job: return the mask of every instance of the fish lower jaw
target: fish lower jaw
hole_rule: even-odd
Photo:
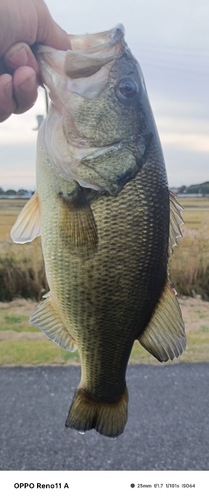
[[[78,431],[83,434],[88,430],[94,429],[102,435],[113,438],[118,437],[123,431],[126,424],[127,418],[128,392],[126,386],[124,392],[120,398],[114,399],[114,402],[104,402],[93,399],[84,389],[78,388],[75,393],[73,401],[69,411],[65,426]]]

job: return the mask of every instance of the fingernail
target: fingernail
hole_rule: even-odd
[[[18,65],[26,66],[28,62],[28,55],[25,49],[26,48],[21,47],[16,50],[12,50],[11,53],[8,53],[7,58],[7,63],[9,60],[10,64],[16,64],[18,58]]]
[[[26,92],[28,93],[34,89],[34,85],[37,85],[36,75],[33,75],[23,82],[19,87],[19,88],[22,92]]]
[[[7,98],[9,99],[13,99],[13,85],[11,81],[10,84],[9,82],[6,86],[5,84],[4,91],[4,92]]]

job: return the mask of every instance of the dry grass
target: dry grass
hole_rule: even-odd
[[[47,290],[47,283],[45,275],[40,240],[39,238],[30,244],[20,245],[16,245],[11,242],[10,233],[11,228],[15,221],[20,210],[25,203],[25,200],[0,200],[0,301],[9,301],[17,297],[32,298],[39,300],[45,290]],[[180,294],[192,296],[199,295],[205,300],[209,300],[209,198],[180,198],[180,202],[184,206],[185,210],[183,214],[185,224],[182,228],[184,238],[178,240],[179,244],[179,248],[175,248],[170,264],[171,278],[175,287]]]
[[[209,198],[204,198],[190,199],[179,199],[185,209],[183,216],[185,223],[182,227],[183,238],[178,240],[179,247],[174,249],[174,253],[171,259],[170,264],[171,278],[175,287],[180,294],[192,296],[200,295],[202,299],[209,300]]]
[[[61,348],[46,338],[44,334],[28,323],[29,316],[35,309],[38,303],[30,298],[38,300],[47,288],[41,249],[40,238],[36,239],[33,243],[24,245],[16,245],[11,242],[10,231],[25,200],[0,200],[0,366],[25,365],[66,364],[79,363],[78,352],[70,353]],[[198,294],[205,298],[209,298],[209,199],[179,199],[186,210],[183,214],[185,222],[183,228],[184,238],[179,241],[179,247],[175,249],[171,262],[171,278],[178,292],[184,295],[194,296]],[[180,297],[179,299],[186,328],[187,338],[187,350],[174,362],[209,361],[209,303],[202,301],[198,298]],[[159,363],[136,342],[133,348],[130,360],[131,363]]]
[[[27,200],[23,199],[0,199],[0,241],[11,241],[10,234],[11,229],[13,225],[16,220],[17,216],[25,204]]]
[[[46,281],[43,259],[39,238],[30,244],[20,245],[15,245],[9,241],[0,241],[0,301],[12,301],[15,297],[34,298],[39,301],[45,291],[48,290],[47,279]]]
[[[17,297],[32,298],[39,300],[43,294],[48,288],[46,279],[42,254],[40,238],[38,238],[31,243],[22,245],[16,245],[11,241],[10,232],[13,225],[20,211],[27,201],[22,199],[17,200],[1,199],[0,202],[0,301],[10,301]]]

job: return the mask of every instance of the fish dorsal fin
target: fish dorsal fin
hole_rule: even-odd
[[[62,214],[60,224],[60,236],[68,246],[71,254],[84,259],[93,258],[97,250],[98,240],[97,227],[91,207],[86,198],[81,188],[77,186],[75,194],[68,193],[59,193],[59,196],[62,203]]]
[[[169,255],[173,253],[173,247],[177,246],[177,242],[176,240],[180,237],[182,237],[180,226],[185,223],[184,222],[181,213],[184,209],[183,208],[178,201],[176,196],[170,191],[170,224],[169,245]]]
[[[38,327],[52,340],[65,349],[74,352],[77,348],[75,341],[69,333],[62,320],[58,312],[53,304],[51,300],[50,291],[45,297],[45,299],[40,303],[35,312],[31,315],[30,319],[30,323]]]
[[[169,360],[172,360],[180,355],[186,348],[186,340],[183,320],[182,317],[181,310],[176,298],[176,292],[168,281],[156,307],[153,315],[148,325],[142,335],[137,339],[143,347],[161,362]]]
[[[18,217],[11,231],[11,237],[14,242],[17,243],[23,244],[27,242],[30,242],[41,234],[40,221],[40,210],[39,199],[36,191],[34,194],[26,204],[23,208]]]

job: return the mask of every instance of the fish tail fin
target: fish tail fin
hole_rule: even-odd
[[[101,434],[105,436],[114,438],[118,436],[123,432],[127,419],[128,392],[126,387],[123,394],[115,403],[107,403],[96,401],[82,388],[78,388],[75,393],[73,401],[69,411],[65,426],[78,431],[84,433],[88,430],[94,429]]]

